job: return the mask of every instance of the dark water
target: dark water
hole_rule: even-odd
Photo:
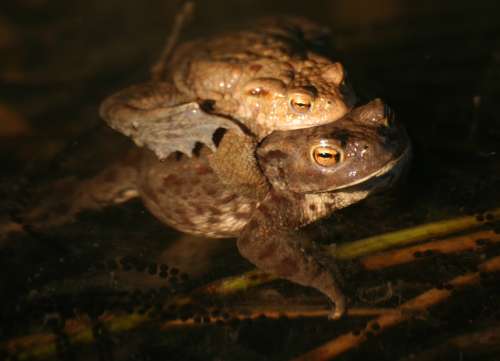
[[[214,241],[183,236],[161,225],[146,212],[139,201],[80,215],[74,223],[41,231],[26,228],[24,233],[3,234],[0,239],[1,309],[0,342],[40,332],[57,335],[57,350],[49,355],[51,359],[118,360],[282,360],[297,356],[340,334],[363,328],[368,318],[350,318],[334,323],[323,318],[235,320],[223,324],[160,330],[161,318],[197,316],[202,322],[206,308],[227,309],[236,304],[268,306],[292,300],[303,305],[326,305],[320,294],[282,281],[229,297],[200,298],[196,305],[179,309],[122,332],[107,329],[97,317],[105,310],[122,315],[139,314],[152,306],[221,277],[239,274],[252,266],[239,256],[233,241]],[[500,203],[500,122],[498,111],[500,88],[500,5],[495,1],[307,1],[207,1],[200,1],[196,16],[185,37],[220,31],[258,16],[284,13],[306,16],[333,28],[335,44],[358,93],[365,99],[380,97],[393,107],[412,138],[415,154],[407,179],[396,190],[349,208],[320,225],[318,234],[327,242],[346,242],[379,233],[498,207]],[[146,79],[148,68],[158,53],[178,3],[172,1],[126,2],[24,0],[0,4],[0,158],[2,166],[0,182],[0,220],[6,224],[19,209],[31,206],[40,195],[52,192],[55,204],[61,193],[42,187],[60,177],[87,177],[123,154],[127,142],[101,125],[96,109],[102,98],[126,84]],[[500,281],[494,274],[479,286],[457,291],[449,301],[365,342],[362,346],[339,357],[343,360],[405,360],[412,355],[423,360],[422,352],[444,344],[455,336],[499,326]],[[498,247],[490,246],[481,251],[434,257],[382,271],[360,271],[355,264],[345,264],[346,290],[354,307],[391,307],[457,275],[470,271],[482,260],[500,253]],[[460,350],[445,346],[441,359],[497,360],[500,354],[498,341],[495,345]],[[61,329],[61,320],[77,317],[88,317],[95,341],[79,345]],[[359,292],[389,283],[395,285],[395,295],[384,303],[371,305]],[[12,135],[12,125],[25,122],[24,130]]]

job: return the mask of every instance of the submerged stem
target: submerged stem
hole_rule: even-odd
[[[487,211],[482,214],[435,222],[367,238],[341,245],[336,250],[335,255],[341,259],[351,259],[363,256],[396,246],[403,245],[434,237],[443,236],[483,225],[487,221],[496,221],[500,216],[500,208]],[[276,278],[259,270],[252,270],[241,275],[229,277],[215,281],[198,289],[190,295],[181,295],[169,303],[177,306],[193,303],[199,295],[227,295],[272,281]],[[19,360],[30,358],[44,358],[56,353],[57,336],[49,332],[43,332],[9,340],[0,344],[0,348],[7,351]],[[369,324],[377,323],[382,330],[402,322],[408,318],[409,312],[421,310],[443,301],[449,297],[450,290],[432,289],[389,312],[382,312],[379,318]],[[363,342],[366,338],[366,332],[356,336],[350,332],[299,358],[299,360],[308,360],[310,356],[317,355],[332,357]],[[136,328],[153,318],[147,314],[141,315],[137,314],[121,315],[106,314],[98,318],[110,332],[115,333]],[[498,242],[498,235],[491,231],[483,231],[426,244],[433,249],[440,246],[442,251],[457,251],[473,247],[478,238],[488,237]],[[64,331],[72,343],[87,343],[93,340],[90,324],[82,319],[66,320]],[[449,283],[456,287],[477,283],[480,274],[474,273],[457,277]],[[374,256],[371,263],[377,256],[374,268],[386,267],[399,263],[386,260],[394,257],[392,252]],[[500,256],[481,264],[480,268],[481,272],[500,271]],[[301,315],[307,317],[316,317],[326,311],[316,310]],[[363,314],[380,312],[353,309],[349,312],[353,317],[356,313]],[[401,250],[403,258],[414,251],[412,247]],[[167,327],[179,324],[174,321],[163,325]],[[269,311],[269,317],[278,317],[276,313]],[[288,316],[299,317],[297,313],[291,312]],[[365,257],[364,262],[369,264],[370,257]],[[410,257],[406,262],[415,259]]]

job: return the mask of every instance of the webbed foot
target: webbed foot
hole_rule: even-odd
[[[333,258],[322,249],[315,244],[310,242],[299,231],[301,224],[300,210],[297,206],[297,200],[270,194],[262,202],[256,210],[254,215],[242,232],[237,242],[238,247],[241,254],[260,269],[269,273],[304,286],[313,287],[327,296],[336,306],[329,315],[329,319],[338,319],[346,313],[346,299],[339,285],[340,276]]]

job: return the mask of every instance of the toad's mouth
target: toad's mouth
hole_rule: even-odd
[[[335,192],[339,190],[343,190],[344,191],[348,188],[352,188],[358,185],[365,183],[369,181],[371,185],[372,182],[379,183],[391,183],[391,180],[396,180],[403,170],[405,165],[407,164],[411,156],[411,147],[409,144],[402,153],[398,157],[393,159],[389,161],[379,169],[373,172],[362,178],[356,180],[350,183],[330,189],[326,192]]]

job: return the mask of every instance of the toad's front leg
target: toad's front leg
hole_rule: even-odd
[[[298,230],[304,223],[300,205],[302,203],[300,199],[294,199],[295,196],[285,196],[269,194],[256,210],[254,215],[244,229],[237,242],[240,253],[259,268],[277,276],[305,286],[313,287],[325,294],[329,299],[335,303],[335,308],[330,317],[339,318],[344,314],[346,307],[345,298],[336,280],[336,267],[331,258],[315,244],[310,242],[302,236]]]

